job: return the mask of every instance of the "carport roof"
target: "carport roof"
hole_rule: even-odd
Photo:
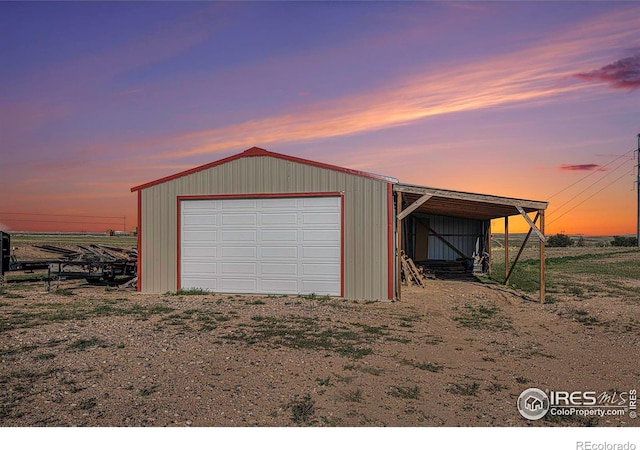
[[[494,219],[516,215],[520,215],[519,208],[526,212],[533,212],[547,209],[548,202],[497,196],[449,190],[399,183],[393,185],[394,191],[402,193],[408,207],[418,200],[424,197],[429,199],[413,210],[414,212],[471,219],[484,220]]]

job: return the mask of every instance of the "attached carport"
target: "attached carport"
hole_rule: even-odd
[[[457,253],[469,257],[466,251],[460,249],[461,243],[468,246],[472,239],[490,254],[491,250],[491,220],[504,218],[505,262],[505,284],[508,284],[511,275],[531,235],[535,234],[540,241],[540,301],[544,304],[545,294],[545,250],[544,217],[548,202],[463,192],[398,183],[393,185],[396,209],[397,266],[396,271],[397,298],[401,300],[401,255],[409,243],[405,222],[409,219],[414,219],[426,229],[429,237],[439,243],[438,250]],[[509,265],[509,218],[513,216],[522,216],[529,226],[529,230],[517,254],[513,264]],[[445,235],[435,230],[430,224],[436,217],[440,221],[470,232]],[[452,243],[452,237],[458,238],[458,245]],[[528,215],[535,212],[533,219]],[[427,250],[430,243],[427,239]]]

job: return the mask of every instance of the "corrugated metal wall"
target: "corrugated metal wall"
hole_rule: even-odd
[[[476,246],[476,240],[479,239],[480,252],[482,251],[484,238],[483,221],[444,216],[416,214],[423,224],[426,224],[450,243],[467,256],[471,257],[475,250]],[[461,256],[445,244],[436,236],[430,233],[428,239],[428,259],[441,260],[455,260]],[[419,243],[424,240],[424,236],[415,236],[415,242]],[[417,233],[423,233],[427,230],[423,227],[416,227]],[[417,248],[415,250],[416,255],[421,255],[425,251]]]
[[[142,241],[142,290],[146,292],[163,292],[177,290],[177,196],[193,195],[288,193],[317,192],[344,192],[344,288],[346,298],[388,299],[387,183],[372,179],[266,156],[242,158],[157,185],[142,189],[141,237]]]

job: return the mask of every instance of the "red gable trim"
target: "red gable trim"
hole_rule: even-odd
[[[361,171],[341,167],[318,162],[292,156],[268,151],[257,147],[253,147],[243,152],[208,164],[207,164],[172,175],[131,188],[131,192],[137,191],[179,178],[242,158],[249,157],[266,156],[285,160],[326,169],[377,180],[390,183],[391,179],[383,176]]]

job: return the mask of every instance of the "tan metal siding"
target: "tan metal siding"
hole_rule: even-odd
[[[142,189],[142,221],[141,225],[142,253],[142,290],[146,292],[163,292],[177,290],[177,197],[192,195],[247,194],[321,192],[344,192],[344,292],[346,298],[388,299],[387,183],[372,179],[276,158],[260,156],[242,158],[157,185]]]

